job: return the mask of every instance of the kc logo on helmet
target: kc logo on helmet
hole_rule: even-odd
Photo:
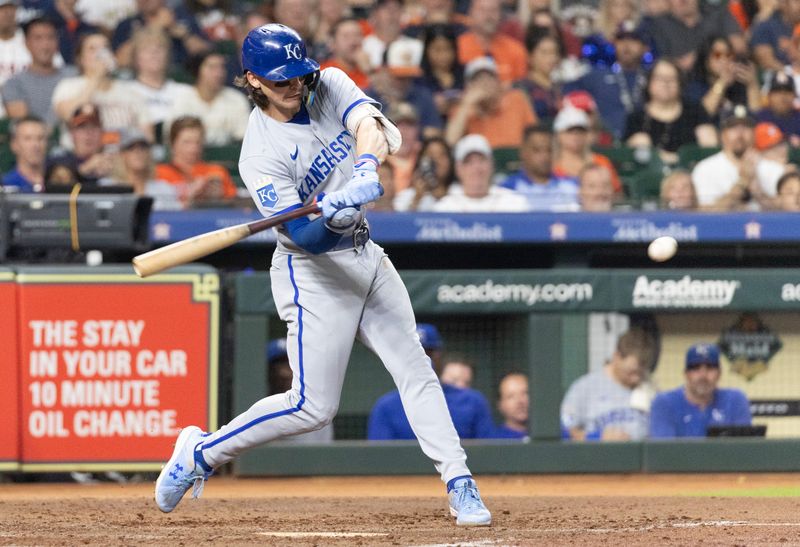
[[[286,56],[287,60],[293,58],[298,60],[302,60],[302,53],[301,49],[300,44],[297,43],[293,44],[288,44],[283,46],[286,52]]]

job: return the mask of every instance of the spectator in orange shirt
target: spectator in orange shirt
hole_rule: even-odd
[[[460,103],[454,108],[449,117],[444,136],[452,146],[465,134],[480,134],[486,137],[492,148],[519,147],[522,141],[525,128],[537,122],[537,118],[524,92],[517,89],[503,90],[503,86],[498,77],[498,69],[493,59],[488,57],[481,57],[470,62],[465,68],[466,89]]]
[[[406,14],[412,13],[411,17],[406,26],[403,32],[406,36],[421,39],[427,26],[437,24],[441,24],[449,26],[455,35],[460,35],[468,31],[470,20],[466,15],[456,12],[455,0],[421,0],[418,6],[420,14],[413,14],[414,8],[406,7],[405,10]]]
[[[519,41],[499,32],[502,15],[500,0],[473,0],[470,9],[470,15],[472,22],[470,31],[458,37],[459,60],[464,65],[477,58],[489,56],[495,59],[497,66],[497,72],[501,81],[506,84],[526,77],[528,65],[528,54],[523,44]]]
[[[553,126],[556,137],[556,154],[552,173],[559,177],[578,179],[585,167],[591,164],[595,164],[606,169],[610,173],[612,185],[614,192],[621,192],[622,185],[618,175],[611,161],[605,156],[592,152],[590,144],[590,118],[584,111],[568,105],[560,111],[556,117]]]
[[[184,207],[188,208],[197,203],[230,199],[236,196],[236,187],[227,170],[219,165],[203,162],[202,157],[205,139],[203,125],[199,117],[185,116],[177,119],[171,124],[170,133],[171,162],[156,165],[154,178],[162,180],[178,186],[178,196]]]
[[[362,49],[363,33],[360,24],[356,18],[349,17],[339,20],[332,28],[331,46],[332,54],[329,60],[321,64],[321,69],[336,67],[343,71],[362,89],[369,87],[369,78],[367,73],[370,69],[370,63],[366,52]]]

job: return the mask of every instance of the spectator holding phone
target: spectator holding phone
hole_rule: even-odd
[[[431,137],[423,141],[412,176],[412,186],[399,192],[394,199],[394,211],[432,211],[436,203],[447,194],[449,186],[455,177],[453,157],[449,145],[442,137]]]
[[[151,139],[153,132],[146,105],[132,82],[119,79],[115,75],[116,63],[107,37],[100,33],[91,33],[80,37],[76,55],[80,76],[61,79],[53,91],[52,102],[54,110],[60,120],[66,124],[71,120],[74,112],[84,104],[91,103],[97,107],[101,115],[101,127],[107,133],[112,134],[105,139],[110,142],[118,141],[119,131],[133,127],[140,129]],[[70,143],[64,140],[62,144],[69,147]],[[62,128],[62,135],[67,133]]]

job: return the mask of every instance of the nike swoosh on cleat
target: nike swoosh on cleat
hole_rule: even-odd
[[[294,154],[290,154],[291,159],[294,161],[297,159],[299,153],[299,149],[297,145],[296,146]]]

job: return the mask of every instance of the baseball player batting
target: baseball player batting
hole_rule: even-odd
[[[442,389],[415,332],[415,319],[408,294],[398,274],[381,247],[370,240],[363,207],[384,193],[376,171],[380,161],[401,146],[400,132],[344,72],[333,67],[320,71],[318,63],[307,56],[305,43],[294,30],[279,24],[268,24],[250,31],[242,45],[243,84],[255,104],[242,145],[238,169],[259,211],[267,218],[304,206],[320,196],[321,216],[298,218],[277,227],[277,244],[270,269],[272,292],[280,316],[287,324],[287,351],[294,376],[291,391],[262,399],[217,431],[206,433],[194,425],[181,430],[171,455],[156,482],[155,499],[161,511],[171,512],[191,487],[196,498],[212,471],[248,449],[276,439],[318,429],[331,422],[337,411],[347,365],[356,336],[380,357],[399,389],[405,412],[425,454],[432,459],[447,488],[451,513],[459,525],[490,525],[491,516],[481,499],[447,409]]]

